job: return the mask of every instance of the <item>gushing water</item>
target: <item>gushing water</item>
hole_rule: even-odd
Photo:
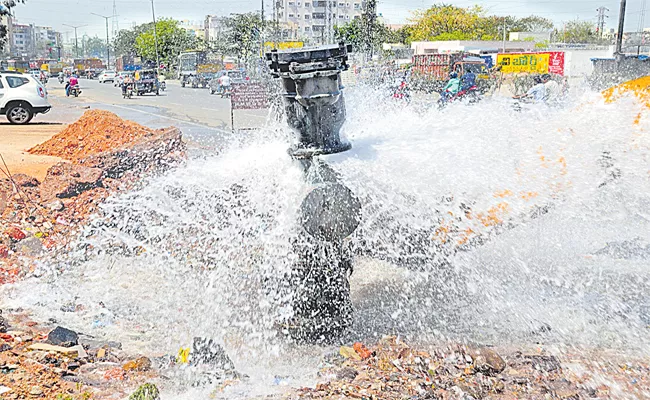
[[[363,202],[363,222],[349,242],[356,255],[351,287],[356,318],[349,338],[362,341],[397,332],[418,341],[469,340],[494,344],[544,342],[562,345],[614,348],[630,351],[649,348],[645,327],[650,321],[650,276],[646,270],[650,257],[650,141],[647,134],[650,114],[631,97],[606,106],[598,94],[587,94],[566,109],[532,108],[516,113],[506,101],[491,100],[472,107],[452,106],[441,112],[430,107],[392,103],[371,90],[360,87],[348,93],[348,121],[343,131],[355,146],[352,151],[324,158]],[[137,191],[111,198],[67,258],[41,264],[37,277],[5,290],[5,306],[29,307],[43,320],[54,318],[69,327],[102,338],[122,341],[127,350],[172,355],[198,335],[222,341],[238,368],[258,383],[242,397],[269,392],[276,376],[289,376],[288,383],[309,383],[324,351],[320,347],[290,344],[276,324],[291,315],[286,278],[295,260],[291,243],[299,234],[297,209],[307,188],[299,167],[287,156],[288,138],[281,126],[271,125],[252,140],[227,146],[220,154],[192,158],[184,167],[152,180]],[[82,312],[63,312],[74,305],[83,305]]]

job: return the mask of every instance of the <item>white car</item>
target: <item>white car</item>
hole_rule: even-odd
[[[115,82],[115,80],[117,75],[118,74],[114,71],[107,70],[102,72],[99,76],[98,80],[101,85],[101,83],[110,82]]]
[[[26,124],[30,122],[35,114],[44,114],[50,111],[52,107],[47,98],[47,91],[43,85],[39,80],[28,74],[24,74],[16,72],[0,72],[0,115],[5,115],[11,124]]]

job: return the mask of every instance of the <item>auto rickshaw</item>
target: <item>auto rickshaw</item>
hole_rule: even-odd
[[[159,96],[160,88],[157,71],[153,69],[148,69],[146,70],[139,70],[135,72],[135,92],[138,96],[142,96],[146,93],[154,93]]]

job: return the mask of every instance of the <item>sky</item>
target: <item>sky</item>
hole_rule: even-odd
[[[14,9],[18,23],[32,23],[44,26],[51,26],[64,34],[64,38],[74,38],[74,30],[64,24],[75,26],[86,25],[78,29],[78,35],[106,37],[105,20],[90,13],[112,16],[113,10],[113,0],[26,0],[26,4],[18,6]],[[524,16],[535,14],[551,19],[560,27],[564,21],[580,19],[596,21],[596,8],[603,6],[609,8],[607,26],[612,28],[616,27],[619,10],[619,0],[447,0],[438,2],[465,7],[478,4],[485,8],[489,14]],[[154,0],[157,17],[169,17],[180,20],[184,19],[202,21],[207,14],[224,15],[234,13],[260,10],[262,1],[266,2],[267,11],[271,7],[271,0],[179,0]],[[428,0],[378,0],[378,10],[392,25],[406,22],[414,10],[426,8],[437,2]],[[151,0],[116,0],[119,25],[120,29],[130,28],[134,23],[138,24],[151,21]],[[635,31],[638,26],[643,2],[648,1],[644,27],[650,27],[650,0],[627,0],[626,31]]]

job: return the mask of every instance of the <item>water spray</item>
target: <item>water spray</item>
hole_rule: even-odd
[[[339,135],[345,121],[346,113],[341,73],[349,68],[347,62],[351,46],[342,44],[268,53],[267,58],[273,76],[282,80],[284,104],[288,123],[296,139],[289,152],[292,158],[301,164],[305,179],[312,186],[300,206],[300,223],[308,237],[302,237],[297,247],[300,261],[295,269],[294,279],[298,280],[301,291],[293,308],[298,318],[300,336],[312,338],[323,338],[339,332],[347,327],[351,318],[351,308],[347,278],[351,270],[351,259],[345,252],[344,239],[353,234],[360,222],[361,204],[352,191],[340,182],[337,175],[319,156],[344,152],[350,150],[352,146]]]

